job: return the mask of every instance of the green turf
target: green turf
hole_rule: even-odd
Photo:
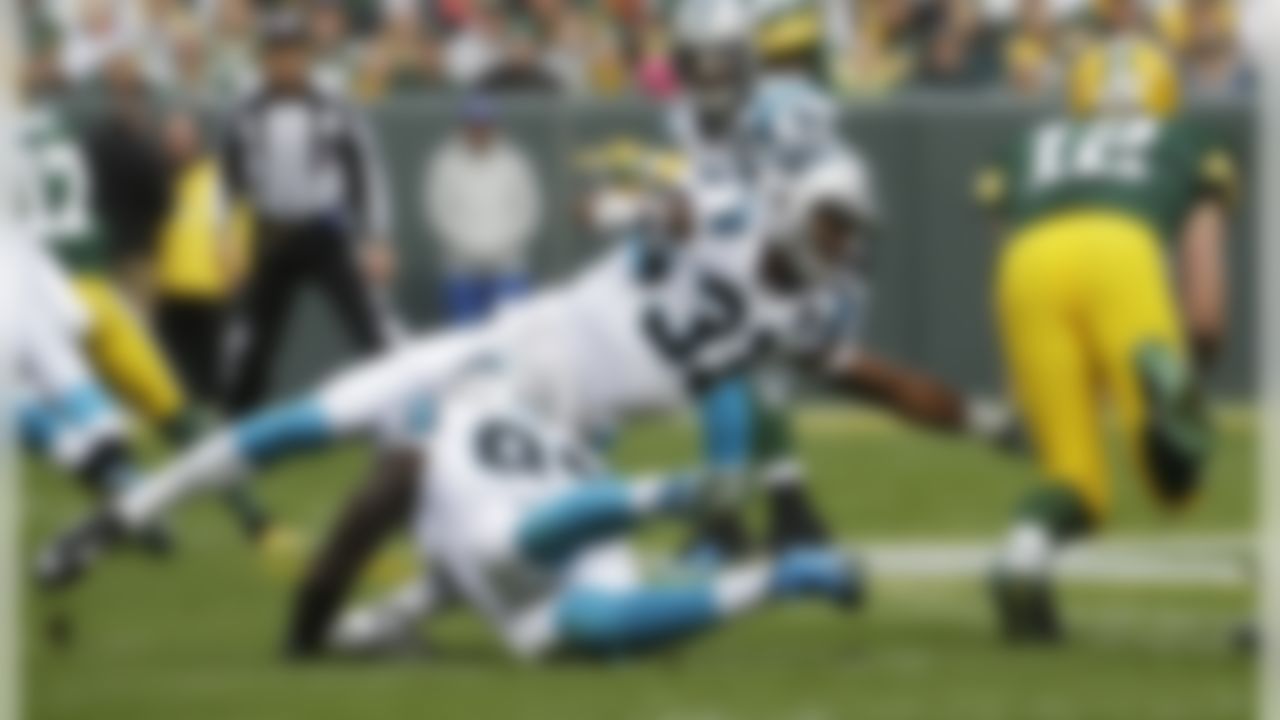
[[[1068,647],[1055,652],[1011,650],[995,642],[980,582],[885,582],[876,587],[871,603],[860,615],[842,616],[822,606],[774,609],[672,653],[608,666],[521,667],[505,659],[483,629],[466,617],[447,620],[431,634],[437,658],[384,666],[336,663],[294,668],[277,661],[277,646],[288,590],[263,574],[213,504],[186,510],[174,520],[182,539],[181,558],[165,567],[131,556],[113,560],[80,592],[60,603],[28,598],[28,716],[42,720],[114,719],[349,718],[384,717],[708,720],[723,718],[950,720],[1247,718],[1253,716],[1253,663],[1234,653],[1225,637],[1251,606],[1251,593],[1235,588],[1068,587],[1066,604],[1074,634]],[[808,417],[802,433],[823,504],[843,534],[853,538],[983,538],[1000,532],[1015,498],[1031,477],[1026,465],[972,446],[838,414],[820,413]],[[1155,512],[1130,480],[1118,480],[1114,533],[1241,533],[1252,527],[1254,435],[1247,421],[1226,423],[1208,492],[1194,512],[1174,523]],[[292,464],[271,474],[263,488],[272,506],[306,530],[317,533],[362,468],[361,452],[346,450]],[[663,466],[687,460],[693,454],[686,427],[663,424],[638,431],[618,453],[627,466]],[[63,481],[37,476],[29,485],[27,538],[33,544],[70,516],[79,500]],[[70,648],[53,650],[41,634],[42,619],[56,609],[68,610],[77,630]],[[668,542],[670,532],[649,541]]]

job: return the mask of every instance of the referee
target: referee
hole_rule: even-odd
[[[390,243],[390,211],[377,151],[364,119],[355,107],[318,87],[312,77],[308,29],[303,17],[291,11],[279,11],[265,19],[261,41],[261,86],[240,104],[229,117],[221,158],[231,207],[248,211],[253,220],[253,248],[250,271],[234,312],[230,338],[230,364],[224,399],[225,408],[233,417],[251,409],[262,401],[294,297],[304,283],[314,283],[324,294],[360,351],[372,353],[389,344],[391,325],[375,295],[390,282],[394,260]]]

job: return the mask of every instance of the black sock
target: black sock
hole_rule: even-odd
[[[699,523],[689,548],[690,550],[709,545],[726,558],[737,558],[746,555],[750,550],[751,542],[740,517],[732,511],[719,511],[707,515]]]
[[[770,523],[770,541],[775,549],[789,545],[808,544],[821,544],[827,542],[830,536],[825,523],[816,508],[804,482],[794,481],[772,485],[767,494]]]

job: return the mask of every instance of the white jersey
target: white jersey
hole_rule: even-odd
[[[558,423],[556,419],[530,409],[500,374],[458,388],[425,441],[431,461],[425,466],[413,528],[417,548],[436,571],[436,576],[490,622],[514,652],[526,657],[546,651],[555,640],[554,601],[568,585],[620,590],[633,587],[641,580],[640,563],[624,541],[606,542],[584,550],[559,567],[532,562],[520,548],[520,531],[526,518],[583,482],[602,475],[597,460],[583,447],[576,434]]]

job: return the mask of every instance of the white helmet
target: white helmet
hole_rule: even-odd
[[[774,193],[774,210],[773,241],[782,244],[807,273],[813,276],[825,275],[847,268],[861,259],[865,252],[866,235],[878,224],[879,215],[868,168],[858,155],[842,150],[828,154],[787,178]],[[823,222],[835,222],[842,226],[835,233],[831,227],[820,227]]]
[[[682,84],[702,122],[717,126],[725,131],[748,100],[754,76],[755,56],[753,39],[754,25],[751,12],[742,0],[682,0],[675,21],[675,65]]]
[[[684,0],[680,5],[675,21],[675,41],[678,46],[713,46],[731,44],[751,45],[754,30],[751,12],[742,0]]]

